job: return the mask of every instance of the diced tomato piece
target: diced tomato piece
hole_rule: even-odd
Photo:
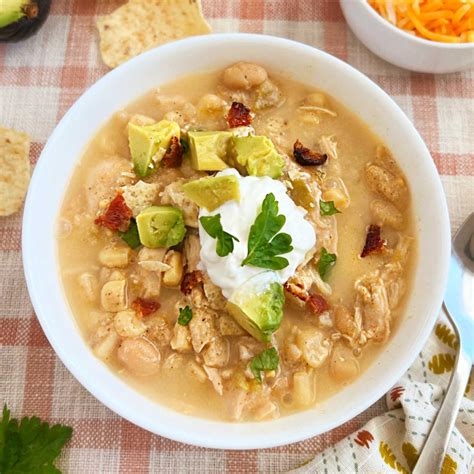
[[[174,136],[171,139],[170,145],[167,151],[163,157],[161,162],[164,167],[172,168],[176,168],[181,166],[183,158],[183,148],[178,137]]]
[[[147,316],[153,313],[158,310],[161,306],[159,302],[138,297],[131,304],[132,308],[136,311],[138,315],[143,316]]]
[[[122,194],[119,193],[109,204],[104,213],[95,219],[95,224],[102,226],[114,231],[120,230],[122,231],[126,231],[130,224],[130,220],[133,215],[131,209],[126,204]]]
[[[363,250],[360,257],[365,257],[372,254],[376,253],[380,253],[384,251],[386,243],[385,240],[381,239],[381,228],[376,225],[370,225],[368,229],[366,240]]]
[[[328,303],[322,295],[316,294],[311,294],[308,298],[306,302],[308,309],[315,315],[319,315],[325,311],[327,311],[330,307]]]
[[[251,113],[250,109],[243,104],[239,102],[233,102],[227,116],[227,121],[229,128],[233,128],[241,126],[246,126],[251,124],[253,119]]]

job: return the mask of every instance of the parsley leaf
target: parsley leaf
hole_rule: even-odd
[[[235,237],[228,233],[223,230],[222,225],[220,221],[222,215],[218,214],[213,216],[204,216],[200,218],[201,225],[204,229],[212,238],[217,239],[216,248],[216,252],[220,257],[224,257],[233,252],[234,248],[234,240],[238,242],[239,240]]]
[[[262,383],[261,371],[270,370],[274,370],[278,368],[279,362],[279,356],[277,350],[273,347],[272,347],[263,351],[259,354],[251,359],[249,366],[253,374],[258,381]]]
[[[183,307],[185,308],[179,308],[178,324],[184,326],[188,325],[191,320],[193,316],[193,314],[192,309],[188,306]]]
[[[247,257],[243,260],[242,265],[251,265],[262,268],[266,268],[274,270],[280,270],[289,265],[288,259],[278,256],[293,251],[291,235],[284,233],[277,234],[284,225],[286,221],[286,217],[278,214],[279,209],[278,204],[273,193],[268,193],[262,204],[262,208],[250,230],[248,242],[248,252]]]
[[[127,231],[123,232],[119,231],[118,233],[121,239],[127,243],[132,249],[135,249],[141,245],[136,220],[132,218],[130,222],[130,225]]]
[[[321,250],[321,253],[318,264],[318,270],[322,280],[326,281],[327,274],[331,267],[335,265],[337,258],[336,254],[329,253],[324,246]]]
[[[330,216],[336,214],[341,212],[335,207],[334,201],[327,201],[320,200],[320,215],[323,216]]]
[[[47,474],[60,474],[59,470],[55,467],[53,462],[59,455],[66,442],[71,438],[73,428],[58,424],[51,427],[47,422],[43,422],[37,417],[25,417],[19,422],[15,419],[10,419],[10,413],[5,404],[0,425],[0,473],[5,474],[42,473]]]

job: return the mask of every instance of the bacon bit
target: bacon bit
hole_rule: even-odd
[[[386,241],[382,239],[380,234],[382,229],[376,225],[370,225],[368,229],[366,240],[361,256],[363,258],[371,254],[377,253],[381,253],[385,249]]]
[[[109,204],[105,212],[94,220],[95,224],[101,226],[105,227],[113,231],[121,230],[122,231],[126,231],[130,224],[130,220],[133,214],[130,208],[126,205],[125,200],[122,194],[118,193],[114,199]]]
[[[354,440],[359,446],[364,447],[370,449],[370,443],[375,440],[374,439],[373,435],[369,432],[365,430],[361,430],[363,431],[358,432],[356,437]]]
[[[298,299],[304,302],[307,302],[309,295],[307,291],[301,286],[297,284],[288,281],[283,285],[285,290],[286,291]]]
[[[132,302],[131,307],[136,311],[138,315],[142,316],[147,316],[153,313],[158,310],[161,306],[159,302],[138,297]]]
[[[161,162],[164,167],[171,168],[177,168],[181,166],[183,158],[183,148],[178,137],[174,136],[171,139],[170,145],[167,151],[163,157]]]
[[[181,283],[181,287],[180,288],[182,293],[186,295],[190,294],[193,289],[200,283],[203,281],[203,276],[201,271],[196,270],[192,272],[185,274]]]
[[[241,126],[246,126],[251,124],[253,119],[251,113],[250,109],[243,104],[239,102],[233,102],[231,107],[229,110],[227,117],[227,121],[229,128],[233,128]]]
[[[405,390],[404,387],[400,386],[397,386],[392,389],[390,393],[390,398],[392,402],[394,402],[398,400],[401,396]]]
[[[316,294],[310,294],[306,302],[308,309],[315,315],[319,315],[325,311],[327,311],[330,307],[328,303],[325,298],[320,295]]]
[[[327,160],[327,154],[323,154],[313,151],[308,148],[304,147],[302,143],[297,139],[294,144],[293,153],[295,159],[297,163],[303,166],[316,166],[323,165]]]

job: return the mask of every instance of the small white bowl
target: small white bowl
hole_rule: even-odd
[[[393,25],[379,14],[364,0],[339,0],[345,18],[352,31],[365,46],[375,54],[387,61],[400,67],[414,71],[428,73],[450,73],[468,69],[474,65],[474,43],[445,43],[432,41],[414,36]]]
[[[284,39],[260,35],[226,34],[202,36],[171,43],[141,55],[110,72],[85,92],[61,120],[44,148],[30,184],[24,214],[22,239],[24,268],[31,299],[44,332],[60,358],[80,383],[108,407],[130,421],[150,431],[178,441],[213,448],[243,449],[264,448],[292,443],[323,433],[353,418],[384,395],[413,362],[430,334],[440,308],[446,281],[450,248],[450,229],[446,203],[440,179],[427,148],[409,120],[393,100],[375,84],[355,69],[330,55],[306,45]],[[328,400],[306,411],[276,420],[256,423],[234,423],[202,419],[181,414],[150,400],[133,389],[94,356],[80,332],[64,294],[59,274],[55,227],[66,188],[86,145],[110,116],[152,88],[189,74],[220,69],[239,60],[254,61],[273,71],[322,89],[359,115],[392,151],[405,173],[410,186],[419,242],[418,264],[407,309],[400,326],[376,360],[356,381]]]

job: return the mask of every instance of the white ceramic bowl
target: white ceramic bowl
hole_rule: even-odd
[[[110,72],[84,93],[59,123],[44,149],[31,181],[25,208],[23,226],[23,260],[29,292],[42,328],[61,360],[84,387],[111,409],[128,420],[148,430],[172,439],[201,446],[232,449],[263,448],[291,443],[322,433],[351,419],[376,401],[395,383],[416,357],[430,333],[440,307],[445,286],[450,245],[450,234],[447,208],[440,180],[427,148],[409,120],[391,98],[365,76],[345,63],[321,51],[299,43],[278,38],[259,35],[227,34],[198,37],[169,44],[141,55]],[[403,322],[378,359],[356,382],[325,402],[307,411],[273,421],[241,424],[212,421],[183,415],[149,400],[128,386],[95,357],[83,339],[64,295],[58,271],[55,225],[68,182],[88,142],[111,115],[152,88],[188,74],[221,68],[243,59],[259,63],[274,71],[315,86],[329,93],[358,114],[389,147],[404,170],[410,184],[419,235],[419,260],[413,290]]]
[[[414,36],[396,27],[382,17],[364,0],[339,0],[345,18],[353,32],[365,46],[375,54],[389,62],[400,67],[414,71],[428,73],[449,73],[468,69],[474,65],[474,43],[463,43],[451,44],[432,41]]]

